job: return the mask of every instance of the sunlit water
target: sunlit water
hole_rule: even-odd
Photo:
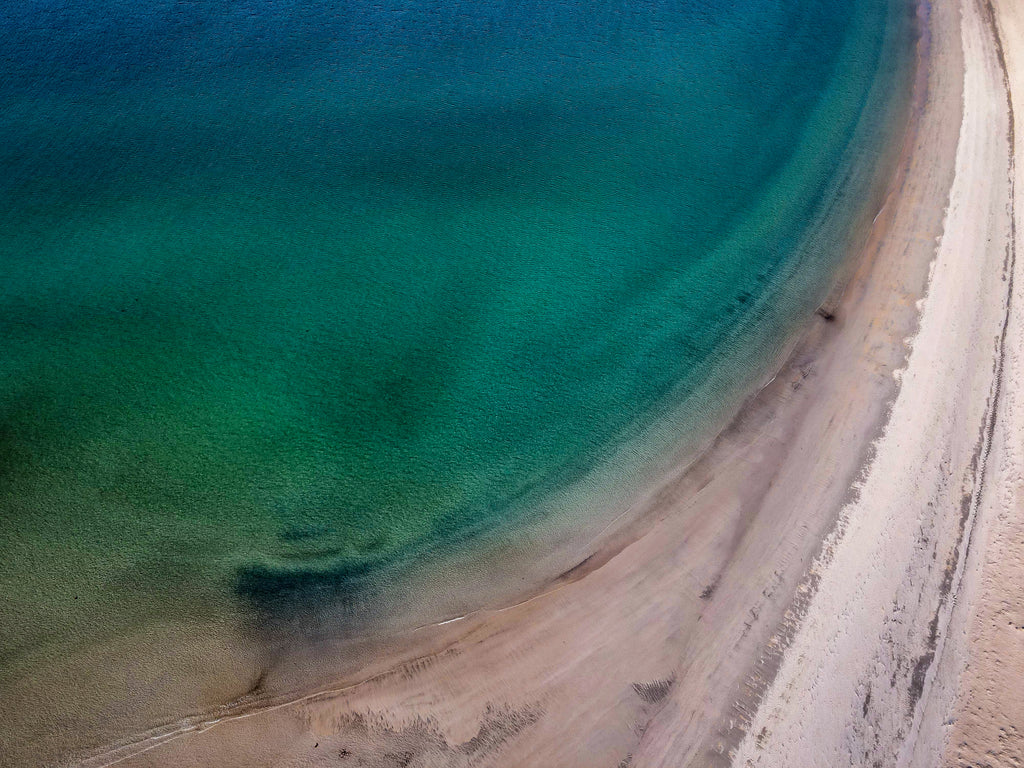
[[[841,237],[803,247],[825,219],[850,218],[868,173],[843,188],[851,163],[872,164],[871,151],[849,152],[856,130],[882,133],[912,48],[904,4],[889,0],[569,1],[192,2],[41,1],[0,9],[0,318],[5,353],[0,357],[0,685],[18,693],[0,706],[0,727],[50,703],[32,686],[55,664],[137,636],[149,637],[90,667],[91,678],[132,675],[109,664],[145,667],[155,691],[165,677],[209,674],[208,664],[162,669],[160,655],[183,634],[240,616],[295,615],[311,603],[338,606],[388,577],[390,566],[503,527],[511,530],[554,492],[604,468],[612,449],[662,414],[696,400],[718,356],[741,349],[749,326],[775,338],[821,296],[846,247]],[[759,347],[743,355],[745,382],[771,358]],[[78,726],[118,719],[103,702],[113,691]],[[18,750],[59,726],[30,728]],[[807,288],[785,292],[797,271]]]

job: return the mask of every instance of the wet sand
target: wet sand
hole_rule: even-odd
[[[964,642],[976,625],[995,627],[1007,577],[1020,578],[1021,566],[997,555],[1022,533],[1011,511],[1020,431],[1012,420],[1019,387],[1011,372],[1024,354],[1013,276],[1010,114],[1001,63],[1020,60],[1003,33],[1000,57],[991,19],[1019,29],[1020,13],[967,0],[922,5],[919,71],[909,125],[888,194],[841,297],[815,318],[774,380],[752,398],[698,461],[668,473],[591,557],[528,599],[368,644],[358,671],[324,678],[323,690],[280,700],[252,698],[213,714],[178,723],[92,757],[84,765],[649,766],[931,764],[964,741],[987,745],[993,720],[981,710],[973,727],[967,711],[992,678],[1012,686],[998,666],[987,672],[971,659],[1001,657],[1002,627],[982,644]]]

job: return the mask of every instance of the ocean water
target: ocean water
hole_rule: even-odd
[[[908,3],[901,0],[544,0],[206,1],[34,0],[0,8],[0,467],[0,685],[43,712],[54,704],[32,686],[106,647],[120,650],[88,674],[125,679],[109,665],[147,669],[146,686],[177,674],[160,666],[161,649],[186,632],[216,634],[225,623],[287,615],[294,629],[310,605],[339,611],[400,572],[394,568],[529,518],[549,496],[606,467],[611,452],[671,410],[706,401],[714,362],[749,338],[780,338],[822,297],[846,250],[843,228],[869,186],[875,146],[899,101],[912,48]],[[74,723],[81,730],[109,720],[115,689]],[[749,348],[736,381],[760,374],[771,355]],[[153,720],[218,699],[216,691],[169,703]],[[59,753],[89,739],[56,743],[45,723],[29,734]],[[0,726],[20,716],[5,705]]]

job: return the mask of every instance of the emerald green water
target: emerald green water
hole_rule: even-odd
[[[825,215],[853,217],[853,210],[823,210],[851,162],[871,164],[872,154],[848,155],[857,127],[883,125],[899,89],[882,87],[910,58],[906,8],[894,0],[740,0],[725,5],[684,2],[410,2],[350,3],[127,4],[105,1],[36,4],[0,11],[0,261],[0,511],[0,685],[18,680],[50,659],[185,616],[201,623],[229,615],[298,615],[311,604],[336,606],[394,576],[390,569],[528,518],[540,500],[602,466],[612,450],[668,409],[683,407],[700,389],[715,358],[742,345],[744,323],[760,322],[791,276],[796,253],[820,289],[843,255],[839,238],[808,254],[800,248]],[[769,358],[754,348],[744,359],[749,377]]]

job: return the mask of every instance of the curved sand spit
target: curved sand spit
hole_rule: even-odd
[[[667,477],[635,506],[636,520],[580,566],[531,600],[419,629],[375,647],[371,661],[319,692],[288,700],[242,702],[215,715],[175,724],[88,758],[86,766],[609,766],[1012,766],[1024,764],[1024,375],[1024,259],[1017,260],[1015,231],[1024,231],[1013,188],[1024,189],[1013,155],[1022,153],[1024,130],[1014,130],[1014,104],[1024,103],[1024,6],[1017,0],[938,0],[920,11],[923,28],[914,112],[888,196],[831,323],[818,317],[785,366],[698,462]]]

